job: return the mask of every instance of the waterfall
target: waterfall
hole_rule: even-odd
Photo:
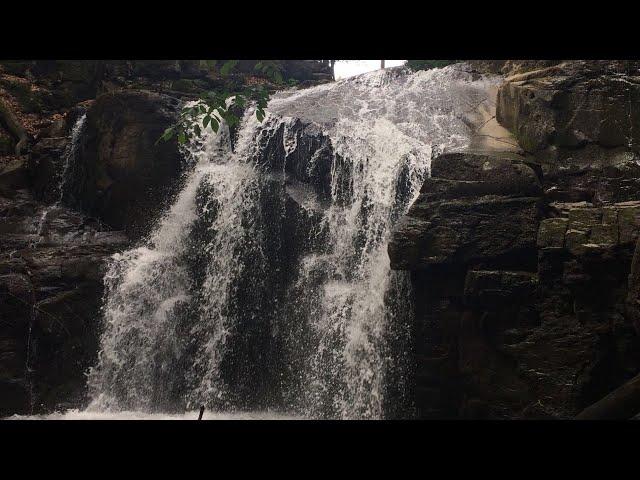
[[[39,243],[42,242],[47,220],[51,212],[59,208],[64,199],[65,188],[68,177],[68,172],[70,165],[74,162],[77,148],[86,118],[86,114],[82,114],[76,121],[72,129],[70,142],[64,154],[62,168],[59,175],[55,190],[56,194],[56,199],[54,203],[44,208],[36,226],[37,240],[31,241],[30,248],[36,248]],[[32,349],[32,336],[37,310],[33,305],[28,327],[27,342],[27,348],[25,366],[25,378],[27,379],[29,396],[30,411],[33,412],[34,405],[33,400],[33,370],[31,365]]]
[[[42,241],[43,236],[49,214],[60,207],[65,200],[66,186],[69,179],[69,169],[75,161],[77,150],[86,119],[86,113],[82,113],[77,119],[72,128],[70,141],[64,154],[62,167],[59,173],[55,189],[55,193],[56,199],[54,203],[45,208],[39,220],[37,227],[38,242]]]
[[[498,80],[471,73],[458,65],[412,74],[402,69],[389,69],[307,89],[280,92],[269,102],[267,118],[260,124],[250,108],[245,114],[232,152],[229,129],[206,133],[183,150],[194,165],[184,180],[184,187],[147,240],[139,246],[113,256],[105,280],[104,325],[98,362],[89,372],[90,411],[140,411],[156,414],[194,409],[202,404],[217,411],[270,411],[309,418],[383,418],[411,416],[409,363],[412,291],[406,273],[390,271],[387,245],[391,228],[417,196],[436,152],[467,147],[472,133],[465,119],[469,112],[490,98],[488,92]]]

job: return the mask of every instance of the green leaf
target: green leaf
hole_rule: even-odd
[[[161,140],[166,142],[167,141],[171,139],[174,134],[174,128],[172,127],[168,127],[158,139],[155,143],[156,146]]]
[[[211,127],[213,131],[217,133],[219,128],[219,123],[217,119],[216,118],[212,118],[211,121]]]
[[[208,115],[206,115],[203,120],[203,127],[205,127],[206,128],[209,123],[211,119],[212,118]]]
[[[256,117],[259,122],[262,122],[264,118],[264,113],[261,109],[257,109],[259,110],[256,110]]]
[[[239,63],[239,60],[229,60],[224,63],[220,70],[220,73],[225,76],[229,74],[232,69]]]
[[[180,132],[178,136],[178,141],[181,145],[182,144],[186,143],[187,139],[186,135],[184,132]]]
[[[239,118],[236,116],[230,113],[227,117],[226,120],[229,127],[232,127],[238,124],[239,122]]]

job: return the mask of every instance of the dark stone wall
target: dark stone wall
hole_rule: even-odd
[[[638,320],[638,262],[631,266],[640,230],[640,198],[636,120],[639,114],[637,66],[627,62],[576,62],[520,67],[527,71],[508,78],[498,92],[497,119],[512,131],[524,151],[520,154],[466,153],[443,155],[433,161],[432,177],[426,181],[420,196],[395,230],[388,250],[394,268],[411,270],[415,293],[416,320],[414,328],[416,403],[421,418],[571,418],[637,374],[640,369],[640,340],[633,325]]]

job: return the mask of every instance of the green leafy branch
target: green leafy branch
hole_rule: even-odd
[[[242,90],[233,92],[208,92],[191,105],[183,108],[178,121],[172,126],[166,129],[158,141],[168,141],[175,137],[179,144],[184,144],[194,136],[199,137],[206,128],[210,128],[216,133],[224,121],[230,127],[237,125],[240,121],[238,114],[248,103],[255,103],[255,114],[258,121],[262,122],[265,117],[265,111],[270,95],[269,91],[263,84],[254,86],[246,86]],[[274,61],[260,61],[253,68],[267,77],[273,83],[280,85],[285,83],[279,64]],[[239,62],[238,60],[226,60],[218,71],[223,76],[230,75]],[[211,68],[215,68],[217,61],[206,61]],[[289,79],[288,86],[294,86],[298,82]]]

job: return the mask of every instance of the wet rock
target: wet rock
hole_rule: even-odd
[[[15,158],[7,164],[0,166],[0,188],[4,191],[9,191],[19,189],[27,188],[29,185],[28,173],[25,160],[21,158]]]
[[[31,306],[35,299],[33,287],[28,276],[24,274],[10,273],[0,275],[0,295],[2,296],[1,321],[4,331],[17,329],[23,331],[28,322],[31,311]]]
[[[46,409],[64,402],[77,402],[81,400],[84,393],[85,375],[88,368],[95,362],[97,353],[100,327],[99,313],[101,290],[101,283],[77,281],[73,289],[56,293],[36,303],[32,340],[33,356],[31,366],[34,372],[34,398],[37,407]]]
[[[565,237],[567,230],[568,219],[564,218],[549,218],[541,221],[538,233],[537,244],[539,248],[563,248],[565,245]]]
[[[640,202],[623,202],[600,208],[589,204],[579,203],[573,204],[569,203],[561,205],[561,210],[564,216],[546,219],[541,222],[538,234],[538,248],[566,248],[574,255],[580,255],[585,253],[590,249],[612,249],[619,246],[627,246],[635,241],[640,230]]]
[[[596,151],[602,147],[590,146],[573,158],[596,158],[595,163],[583,163],[584,169],[551,164],[560,157],[514,157],[510,163],[494,159],[487,168],[476,154],[443,155],[433,161],[432,178],[426,180],[419,197],[394,230],[389,248],[392,267],[410,270],[415,293],[416,407],[421,418],[570,418],[636,374],[640,364],[640,341],[632,325],[640,325],[638,268],[630,263],[639,231],[638,190],[635,186],[630,162],[600,162],[607,154],[610,161],[623,150]],[[626,159],[635,158],[628,151],[621,154]]]
[[[60,180],[60,174],[63,168],[66,152],[69,146],[69,138],[66,136],[50,137],[40,139],[33,147],[29,159],[29,172],[32,183],[32,187],[37,197],[48,203],[52,203],[58,200],[60,194],[58,187]]]
[[[271,171],[278,172],[286,172],[299,182],[310,185],[315,191],[325,199],[331,198],[331,174],[333,161],[341,162],[341,159],[335,159],[330,139],[323,132],[320,126],[311,122],[305,122],[299,119],[293,119],[289,122],[282,122],[279,117],[275,116],[269,119],[264,132],[259,140],[260,150],[260,163]],[[347,178],[344,183],[349,183]]]
[[[99,332],[99,309],[105,265],[110,254],[123,248],[128,244],[128,239],[120,232],[107,231],[97,222],[64,207],[54,207],[39,203],[28,190],[17,190],[12,198],[0,197],[0,349],[0,416],[21,413],[50,411],[65,402],[71,402],[77,407],[83,403],[85,372],[95,357]]]
[[[9,133],[0,125],[0,155],[12,155],[15,151],[15,143],[13,139]]]
[[[27,384],[24,378],[27,355],[26,343],[29,333],[29,327],[34,299],[34,291],[28,276],[21,274],[9,273],[0,275],[0,399],[0,417],[14,413],[27,413],[29,404],[29,398]]]
[[[175,141],[157,142],[165,129],[173,125],[179,113],[179,100],[168,96],[144,91],[120,91],[100,96],[87,112],[86,129],[78,152],[77,169],[70,182],[71,194],[82,209],[97,216],[116,229],[123,229],[136,238],[145,233],[156,215],[174,190],[183,168],[184,162]]]
[[[521,199],[492,199],[476,201],[451,201],[444,203],[424,206],[425,211],[428,207],[431,213],[424,219],[409,214],[398,223],[389,247],[389,254],[394,268],[411,269],[423,268],[435,263],[463,263],[518,255],[534,247],[539,213],[536,198],[525,197]]]
[[[464,296],[466,305],[481,307],[487,309],[503,308],[507,304],[513,302],[521,303],[532,300],[537,286],[537,277],[535,273],[526,272],[469,270],[467,274],[464,289]]]
[[[510,257],[534,249],[539,216],[538,197],[541,193],[539,182],[533,169],[526,165],[516,156],[492,156],[470,153],[443,154],[432,162],[432,178],[426,181],[419,197],[395,228],[388,248],[392,268],[416,270],[440,263],[466,264],[475,261]]]
[[[568,61],[556,65],[508,77],[498,91],[496,117],[499,123],[511,131],[522,148],[533,156],[533,161],[539,164],[543,175],[543,185],[548,201],[572,202],[587,201],[598,205],[635,200],[640,189],[640,170],[637,135],[640,124],[640,111],[637,107],[640,96],[640,65],[636,62],[598,61]]]
[[[545,195],[550,202],[574,202],[585,201],[600,205],[628,201],[637,199],[640,188],[640,172],[639,155],[625,147],[621,147],[610,149],[604,149],[595,145],[588,145],[577,150],[571,149],[558,149],[553,152],[545,152],[538,154],[538,159],[543,176],[543,186],[546,191]]]
[[[640,73],[637,62],[623,62],[571,61],[562,64],[513,76],[507,79],[498,92],[496,115],[499,123],[512,130],[521,146],[528,152],[538,152],[550,146],[573,148],[591,143],[606,147],[624,146],[637,143],[640,124],[640,110],[635,107],[640,99]]]

